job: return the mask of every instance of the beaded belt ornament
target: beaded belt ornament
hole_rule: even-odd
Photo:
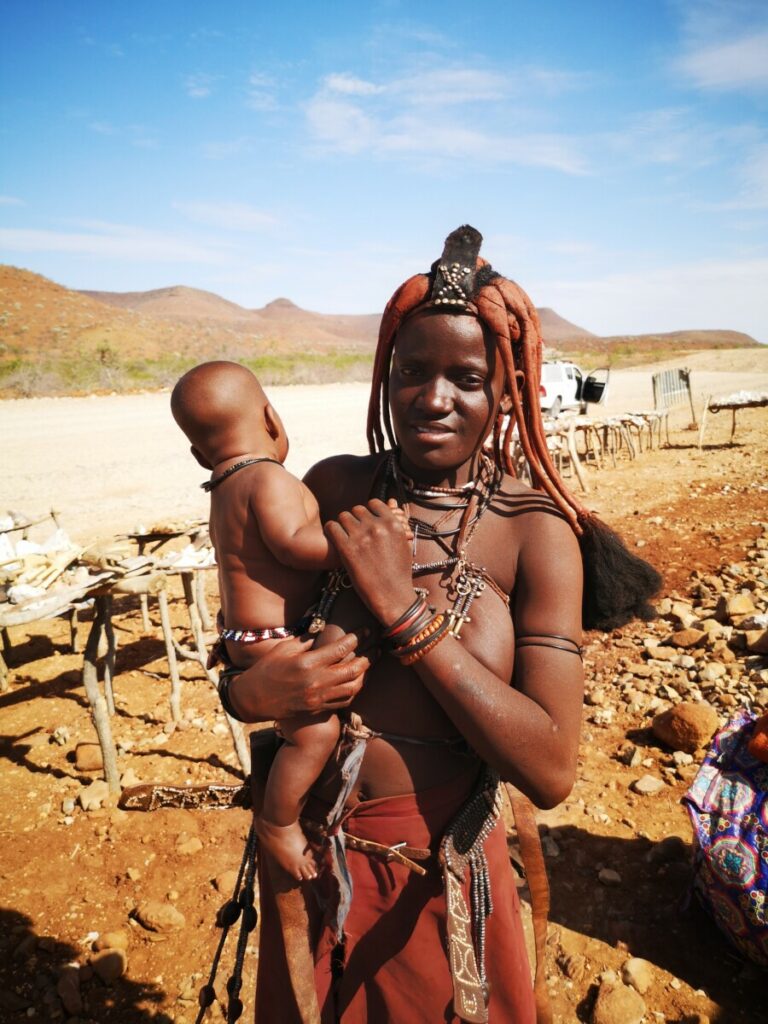
[[[272,639],[283,639],[298,635],[303,632],[309,624],[310,620],[306,618],[293,627],[276,627],[258,630],[242,629],[224,629],[219,634],[219,640],[239,642],[249,644]]]

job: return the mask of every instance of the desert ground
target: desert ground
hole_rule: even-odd
[[[590,492],[583,498],[665,573],[660,619],[586,637],[587,698],[577,784],[563,806],[539,815],[552,887],[547,973],[557,1022],[592,1021],[598,989],[633,956],[647,961],[642,1013],[624,1021],[755,1024],[764,1019],[764,974],[736,954],[694,903],[687,905],[691,827],[681,802],[702,752],[687,764],[656,740],[650,728],[654,713],[679,699],[685,686],[712,706],[722,722],[744,700],[768,708],[768,663],[722,647],[694,651],[687,677],[669,677],[644,661],[649,646],[666,644],[676,627],[671,601],[701,602],[702,577],[730,589],[745,580],[758,605],[768,590],[768,568],[762,568],[768,528],[768,408],[740,412],[734,444],[730,443],[730,414],[711,417],[702,451],[685,406],[671,416],[671,444],[586,471]],[[0,694],[0,889],[0,1020],[192,1024],[197,1014],[196,994],[216,946],[214,916],[226,896],[224,875],[237,867],[249,819],[245,810],[126,812],[109,805],[85,812],[76,798],[99,774],[76,765],[75,746],[96,739],[81,681],[82,654],[71,653],[68,622],[58,619],[10,629],[9,691]],[[205,516],[202,477],[168,411],[168,393],[0,401],[0,433],[4,439],[0,507],[33,515],[55,507],[69,536],[83,545],[142,526]],[[150,601],[151,630],[145,634],[136,599],[127,598],[115,611],[118,643],[114,729],[121,772],[143,782],[238,782],[239,771],[213,688],[193,661],[182,666],[184,723],[175,728],[168,709],[168,673],[156,606]],[[288,468],[299,475],[318,459],[340,451],[364,452],[366,387],[351,384],[271,389],[292,441]],[[692,368],[697,416],[704,395],[768,389],[768,350],[698,353],[680,362]],[[650,368],[612,374],[606,411],[651,409]],[[164,927],[153,931],[138,922],[153,900],[166,910]],[[189,642],[189,623],[178,593],[170,609],[178,637]],[[94,944],[126,947],[113,974],[94,951]],[[250,994],[258,952],[254,940],[246,957],[246,997]],[[658,791],[644,795],[631,788],[643,774],[662,781]],[[707,685],[705,669],[715,660],[725,667],[717,685]],[[208,575],[209,601],[215,605],[213,573]],[[225,1020],[218,1002],[209,1019]],[[82,612],[81,636],[87,632],[88,612]]]

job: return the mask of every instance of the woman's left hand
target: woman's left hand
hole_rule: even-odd
[[[339,514],[338,520],[327,522],[325,532],[334,545],[358,595],[378,620],[385,626],[394,621],[407,609],[414,599],[414,591],[411,574],[411,545],[404,530],[402,516],[397,514],[384,502],[373,498],[366,506],[360,505]]]

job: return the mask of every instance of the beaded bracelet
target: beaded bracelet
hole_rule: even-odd
[[[450,633],[450,621],[446,615],[439,627],[421,644],[407,656],[402,659],[402,664],[406,666],[410,666],[422,658]]]
[[[439,613],[430,619],[419,633],[415,635],[412,641],[406,645],[403,645],[391,652],[399,658],[406,658],[420,650],[430,642],[434,634],[446,624],[447,616],[443,613]]]

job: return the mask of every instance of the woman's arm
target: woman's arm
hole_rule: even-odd
[[[573,785],[581,714],[583,679],[581,662],[577,654],[543,647],[523,647],[518,650],[512,687],[480,663],[460,640],[448,635],[413,666],[415,672],[477,754],[542,807],[554,806],[565,798]],[[517,635],[558,634],[579,642],[581,629],[581,558],[578,544],[568,525],[553,516],[537,515],[523,533],[519,551],[513,612]],[[393,623],[414,598],[409,555],[379,502],[371,502],[367,508],[359,506],[326,527],[361,599],[383,624]]]

